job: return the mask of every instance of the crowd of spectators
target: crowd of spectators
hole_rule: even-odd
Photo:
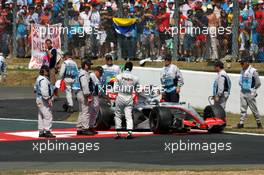
[[[79,58],[83,57],[88,54],[95,58],[101,57],[108,53],[117,56],[117,47],[119,42],[122,52],[122,58],[127,59],[142,59],[147,58],[158,59],[166,53],[173,51],[173,35],[176,23],[174,19],[174,0],[125,0],[122,4],[124,18],[136,18],[137,20],[132,36],[127,37],[123,35],[117,34],[113,26],[113,17],[118,17],[120,10],[116,1],[112,0],[101,1],[97,0],[71,0],[67,1],[61,0],[17,0],[17,4],[18,10],[16,16],[17,31],[14,35],[12,28],[14,4],[11,0],[0,0],[0,51],[6,56],[12,54],[12,38],[16,36],[17,46],[17,57],[30,57],[31,53],[31,45],[30,24],[40,24],[44,25],[61,23],[64,24],[65,2],[68,2],[68,14],[69,18],[68,23],[70,30],[78,28],[78,31],[83,30],[85,34],[82,33],[68,34],[68,49],[74,57]],[[192,61],[215,60],[222,59],[231,54],[232,50],[233,5],[232,0],[180,0],[179,17],[179,25],[181,28],[177,29],[179,38],[179,48],[178,52],[180,60]],[[264,60],[264,4],[262,0],[239,0],[240,15],[239,20],[239,54],[251,54],[254,59],[259,61]],[[192,28],[209,29],[207,34],[203,32],[197,32]],[[215,29],[224,28],[220,32],[215,34]]]

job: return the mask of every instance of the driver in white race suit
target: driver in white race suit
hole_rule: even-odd
[[[134,103],[132,94],[136,90],[138,85],[139,85],[138,81],[138,77],[137,77],[131,73],[131,72],[133,68],[133,63],[128,61],[125,65],[125,71],[117,76],[116,78],[117,80],[114,86],[114,90],[118,92],[118,95],[116,99],[115,116],[115,127],[117,132],[117,136],[114,138],[118,139],[122,138],[119,131],[122,129],[122,118],[124,114],[125,116],[126,124],[126,128],[129,134],[125,137],[128,139],[133,139],[132,132],[134,126],[133,125],[132,111]]]

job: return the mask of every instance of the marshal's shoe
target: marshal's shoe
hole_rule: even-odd
[[[261,123],[259,123],[261,122],[257,123],[257,128],[259,129],[263,129],[263,127]]]
[[[78,136],[88,136],[95,135],[95,133],[89,130],[78,130],[77,133]]]
[[[118,134],[113,138],[117,140],[123,139],[123,137],[120,137],[122,136]]]
[[[42,138],[40,137],[45,137],[45,136],[44,132],[39,132],[39,137]]]
[[[135,136],[134,138],[132,134],[128,134],[126,137],[126,139],[130,140],[135,138]]]
[[[244,128],[244,124],[239,124],[241,123],[237,124],[237,128],[240,129]]]
[[[55,134],[54,136],[50,131],[46,131],[45,130],[44,135],[43,137],[48,138],[56,138]]]
[[[93,132],[94,134],[98,134],[98,133],[94,128],[90,128],[89,131]]]

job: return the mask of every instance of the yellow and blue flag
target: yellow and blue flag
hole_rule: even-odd
[[[116,32],[127,37],[128,37],[132,36],[133,32],[134,31],[136,27],[135,22],[136,24],[136,18],[113,18],[113,24]]]

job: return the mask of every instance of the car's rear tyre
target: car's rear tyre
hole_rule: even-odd
[[[225,121],[226,121],[226,113],[224,109],[223,110],[222,106],[218,105],[211,105],[207,106],[204,110],[204,119],[206,120],[208,118],[219,118]],[[219,133],[223,132],[223,131],[225,128],[226,124],[222,124],[224,125],[218,125],[211,127],[213,128],[211,128],[207,130],[211,133]]]
[[[151,130],[155,133],[160,134],[165,134],[169,132],[170,131],[170,127],[172,124],[172,115],[169,109],[167,108],[159,107],[155,107],[151,112],[149,117],[150,125]]]
[[[95,128],[98,130],[108,130],[110,129],[112,124],[113,124],[114,118],[114,114],[110,107],[105,105],[104,105],[100,106],[100,107],[99,111],[97,115],[96,124]]]

